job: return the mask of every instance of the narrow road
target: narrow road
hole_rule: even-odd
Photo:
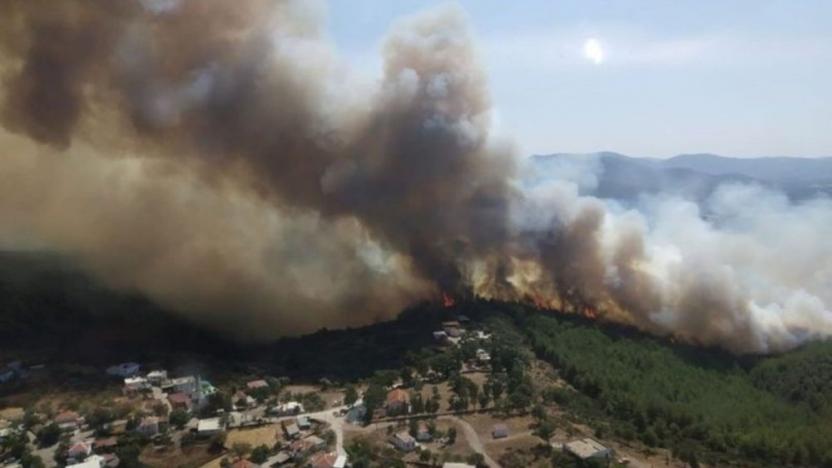
[[[333,413],[346,408],[346,405],[321,411],[312,413],[302,413],[297,415],[272,418],[272,422],[277,423],[286,420],[294,419],[300,415],[304,415],[310,418],[328,423],[336,436],[336,453],[339,455],[345,455],[346,453],[343,447],[345,418],[340,416],[334,416]],[[485,449],[484,444],[475,430],[467,421],[452,415],[444,415],[436,417],[439,419],[449,420],[454,422],[462,428],[462,433],[466,441],[473,451],[482,455],[489,468],[501,468],[499,464],[489,456]],[[367,426],[350,426],[350,431],[367,432],[392,425],[397,425],[399,421],[372,423]]]
[[[306,414],[309,418],[325,422],[329,424],[336,436],[336,453],[339,455],[347,455],[343,447],[343,426],[345,422],[345,417],[334,416],[332,412],[337,412],[347,407],[342,405],[341,407],[331,408],[330,409],[314,413]]]

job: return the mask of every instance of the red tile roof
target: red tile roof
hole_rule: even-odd
[[[248,389],[255,389],[268,387],[268,383],[264,380],[261,379],[259,380],[248,381],[246,385]]]
[[[63,423],[74,422],[78,420],[80,416],[77,412],[73,411],[64,411],[55,416],[54,421],[59,424]]]
[[[91,449],[89,445],[83,442],[78,442],[70,447],[68,450],[69,455],[72,456],[79,454],[87,454],[91,452]]]
[[[182,392],[173,393],[168,396],[168,400],[173,406],[178,404],[183,405],[190,406],[192,403],[190,396]]]
[[[409,394],[405,390],[401,389],[395,389],[388,392],[386,400],[387,404],[394,404],[409,403]]]
[[[310,465],[314,468],[332,468],[338,456],[334,453],[321,453],[312,457],[310,461]]]
[[[116,437],[109,437],[95,440],[94,445],[96,449],[113,447],[118,444]]]

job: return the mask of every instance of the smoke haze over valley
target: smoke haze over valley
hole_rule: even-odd
[[[786,159],[743,160],[696,154],[663,160],[631,158],[611,153],[522,157],[512,140],[496,136],[489,80],[463,10],[449,5],[397,20],[382,43],[382,77],[370,82],[357,75],[326,37],[320,4],[302,1],[64,1],[57,3],[10,0],[0,6],[0,244],[4,249],[56,251],[111,288],[143,294],[186,319],[246,342],[388,320],[408,305],[444,295],[517,301],[633,326],[658,335],[742,353],[777,352],[832,334],[832,159]]]

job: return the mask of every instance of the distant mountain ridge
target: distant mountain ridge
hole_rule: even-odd
[[[832,157],[809,158],[776,157],[734,158],[710,154],[685,154],[666,159],[633,157],[613,152],[599,152],[582,154],[560,153],[531,156],[530,163],[536,178],[559,177],[558,171],[578,174],[581,170],[592,171],[595,177],[590,184],[584,184],[582,188],[589,194],[601,197],[628,200],[644,193],[669,193],[700,200],[705,198],[718,186],[727,182],[754,183],[782,191],[795,201],[822,195],[832,196]]]

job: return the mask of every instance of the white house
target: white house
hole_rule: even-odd
[[[279,405],[275,408],[274,412],[279,415],[293,415],[305,412],[302,404],[298,402],[294,401],[290,401]]]
[[[123,390],[125,394],[129,394],[139,392],[150,388],[150,384],[146,378],[142,377],[128,377],[124,379],[124,383]]]
[[[612,457],[612,450],[608,448],[591,438],[586,438],[563,444],[563,450],[582,460],[599,459],[608,459]]]
[[[209,436],[220,432],[222,429],[220,418],[209,418],[207,419],[200,419],[197,426],[197,433],[202,436]]]
[[[157,386],[161,386],[163,382],[165,382],[168,378],[168,374],[166,370],[153,370],[147,374],[146,378],[152,385]]]
[[[166,383],[165,388],[170,388],[173,393],[184,393],[188,395],[193,399],[197,393],[198,389],[197,379],[193,376],[185,376],[171,379]]]
[[[407,431],[403,431],[395,434],[391,439],[391,443],[397,448],[402,451],[408,452],[414,450],[416,447],[416,441]]]

